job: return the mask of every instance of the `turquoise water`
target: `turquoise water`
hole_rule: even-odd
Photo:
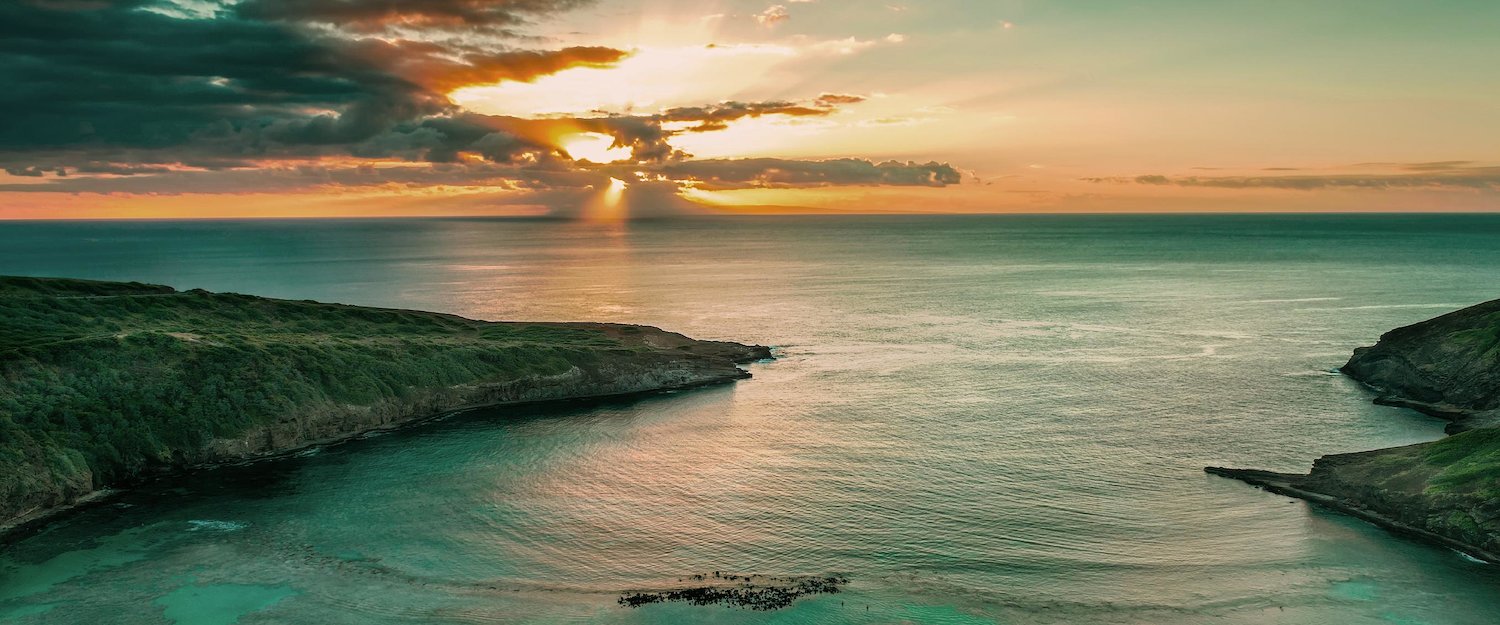
[[[1329,371],[1385,330],[1500,295],[1500,216],[1075,217],[724,218],[615,225],[509,220],[0,224],[0,273],[136,280],[291,298],[437,310],[485,319],[598,320],[653,324],[697,336],[777,345],[781,357],[734,386],[620,402],[476,412],[274,463],[203,473],[130,493],[9,546],[0,555],[0,621],[19,623],[791,623],[1492,624],[1500,612],[1500,572],[1462,557],[1200,471],[1207,464],[1303,471],[1317,455],[1434,440],[1442,424],[1409,411],[1371,406],[1369,392]],[[771,613],[672,604],[629,610],[614,605],[617,594],[711,571],[775,575],[848,573],[850,590]]]

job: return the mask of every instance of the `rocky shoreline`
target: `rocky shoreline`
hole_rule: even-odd
[[[1396,533],[1453,549],[1480,560],[1500,564],[1500,427],[1500,349],[1500,299],[1387,332],[1375,346],[1359,348],[1340,370],[1378,393],[1374,403],[1409,408],[1449,421],[1448,438],[1429,443],[1357,453],[1328,455],[1317,459],[1307,475],[1208,466],[1204,471],[1355,516]]]
[[[1375,346],[1358,348],[1340,371],[1375,391],[1377,404],[1409,408],[1451,422],[1446,431],[1451,434],[1500,424],[1500,339],[1500,300],[1494,300],[1387,332]]]

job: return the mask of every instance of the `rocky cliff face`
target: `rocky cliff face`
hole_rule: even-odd
[[[1500,428],[1494,427],[1500,414],[1500,303],[1499,299],[1386,333],[1374,347],[1359,348],[1342,371],[1380,392],[1377,403],[1410,407],[1451,421],[1448,438],[1431,443],[1318,458],[1307,475],[1212,467],[1205,470],[1357,516],[1392,530],[1449,547],[1492,562],[1500,562]]]
[[[1356,349],[1353,356],[1340,370],[1380,392],[1377,403],[1409,407],[1451,421],[1450,433],[1500,424],[1500,299],[1387,332],[1375,346]]]

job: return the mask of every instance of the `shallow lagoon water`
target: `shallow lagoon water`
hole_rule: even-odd
[[[1200,471],[1207,464],[1303,471],[1317,455],[1434,440],[1442,424],[1412,412],[1370,405],[1368,391],[1329,371],[1385,330],[1500,295],[1500,219],[1486,216],[1021,216],[1009,217],[727,218],[607,225],[518,220],[0,223],[0,273],[136,280],[281,297],[436,310],[485,319],[598,320],[654,324],[696,336],[777,345],[780,360],[751,366],[756,378],[731,386],[624,401],[474,412],[272,463],[197,474],[130,492],[8,547],[0,555],[0,621],[20,623],[1166,623],[1492,623],[1500,609],[1500,572],[1462,557]],[[614,604],[618,594],[713,570],[773,575],[848,574],[848,592],[806,600],[777,613],[663,604],[629,611]]]

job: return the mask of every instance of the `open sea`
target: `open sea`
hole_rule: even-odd
[[[267,296],[442,311],[488,320],[593,320],[656,325],[695,337],[775,345],[779,360],[750,366],[755,378],[730,386],[625,401],[479,411],[270,463],[206,472],[132,491],[0,549],[0,622],[23,624],[751,623],[1452,625],[1500,623],[1500,570],[1201,470],[1206,464],[1304,471],[1316,456],[1436,440],[1443,424],[1411,411],[1371,405],[1371,392],[1331,371],[1386,330],[1500,296],[1500,216],[1079,216],[945,217],[726,217],[618,224],[502,219],[0,223],[0,273],[139,281]],[[841,573],[852,579],[845,593],[812,597],[778,613],[676,604],[630,609],[616,605],[619,594],[713,571],[781,576]]]

